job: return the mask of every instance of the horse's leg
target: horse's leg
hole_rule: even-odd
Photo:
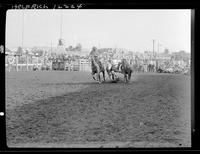
[[[96,74],[98,74],[98,82],[101,83],[101,81],[100,72]]]
[[[130,81],[131,77],[131,75],[132,71],[129,72],[128,80]]]
[[[94,73],[92,72],[91,74],[93,79],[95,80]]]
[[[96,75],[99,83],[101,83],[100,72],[100,68],[97,68],[97,75]]]
[[[94,76],[96,74],[92,72],[91,74],[94,80],[96,80]]]
[[[96,81],[99,81],[99,77],[97,72],[96,75]]]
[[[114,80],[114,77],[113,70],[110,70],[110,79],[112,80]],[[112,78],[113,79],[111,79],[111,78]]]
[[[113,73],[112,74],[112,80],[115,80],[115,77]]]
[[[105,83],[105,71],[101,72],[103,73],[103,79]]]
[[[113,73],[109,72],[109,79],[112,80],[112,74]]]
[[[124,82],[126,82],[127,78],[126,73],[124,73]]]
[[[111,74],[110,70],[107,69],[107,73],[110,80],[111,80]]]
[[[106,71],[107,69],[107,73],[110,80],[113,80],[111,79],[112,73],[112,71],[111,73],[112,67],[111,69],[108,65]]]
[[[109,78],[111,81],[111,76],[110,72],[107,72]]]

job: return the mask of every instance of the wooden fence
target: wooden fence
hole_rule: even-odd
[[[5,67],[7,71],[29,71],[33,70],[34,67],[38,68],[38,70],[42,70],[42,66],[44,66],[44,64],[42,63],[26,64],[20,64],[14,63],[16,64],[5,64]],[[80,62],[77,64],[73,63],[69,64],[65,64],[65,69],[63,70],[68,71],[91,71],[91,66],[90,62]],[[50,70],[52,70],[52,63],[49,63],[46,65],[50,66]]]

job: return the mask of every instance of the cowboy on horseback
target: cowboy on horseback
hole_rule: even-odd
[[[102,71],[104,82],[105,80],[105,71],[104,67],[99,59],[98,54],[97,48],[95,47],[93,47],[91,53],[90,51],[91,63],[92,73],[91,73],[93,77],[94,80],[96,80],[94,76],[95,74],[97,75],[97,79],[100,84],[101,82],[100,74]]]

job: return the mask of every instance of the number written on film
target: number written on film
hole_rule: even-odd
[[[55,4],[51,5],[47,4],[33,4],[29,5],[28,3],[28,5],[18,4],[14,4],[13,6],[12,4],[12,9],[79,9],[83,8],[84,4]]]

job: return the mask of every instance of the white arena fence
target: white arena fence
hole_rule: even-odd
[[[45,70],[44,67],[48,66],[49,69],[47,70],[55,70],[53,69],[52,68],[52,63],[54,62],[48,62],[44,64],[45,63],[41,60],[36,60],[39,62],[30,63],[25,64],[27,63],[20,64],[22,63],[17,63],[15,57],[14,59],[14,56],[10,62],[6,62],[5,66],[7,71],[30,71],[35,69],[33,68],[37,68],[37,70]],[[79,59],[75,61],[73,61],[70,63],[65,62],[64,67],[62,70],[69,71],[84,71],[91,72],[91,62],[87,59]],[[132,63],[134,64],[132,65],[134,72],[139,72],[143,73],[148,72],[147,66],[149,65],[146,63],[141,62],[137,64]],[[159,65],[158,66],[164,70],[171,70],[171,69],[175,70],[175,68],[174,66],[170,66],[166,67],[165,64],[159,63]],[[182,73],[183,71],[184,73],[185,69],[184,66],[181,70]],[[151,62],[152,65],[153,63],[155,67],[155,62]],[[154,67],[154,72],[156,71]],[[189,70],[188,67],[186,70]],[[7,61],[9,61],[8,59]]]
[[[79,62],[79,65],[80,71],[91,71],[91,62],[82,60]]]
[[[41,63],[37,64],[19,64],[15,65],[17,64],[14,64],[10,65],[12,64],[8,65],[10,64],[5,64],[6,70],[11,71],[25,71],[29,70],[27,71],[33,70],[34,67],[36,67],[40,70],[43,64]]]
[[[31,64],[19,64],[13,63],[15,64],[5,64],[5,67],[7,71],[31,71],[35,68],[39,69],[37,70],[42,70],[42,67],[49,66],[50,69],[48,70],[52,70],[52,63],[48,63],[44,65],[45,64],[41,63],[35,64],[37,63]],[[70,64],[66,63],[65,65],[65,69],[63,70],[68,71],[86,71],[90,72],[91,70],[91,63],[89,62],[80,62],[77,64],[72,63]]]
[[[33,68],[37,68],[38,70],[42,70],[42,67],[45,66],[43,63],[34,64],[36,63],[32,64],[5,64],[5,67],[7,71],[31,71],[35,69]],[[64,70],[67,71],[80,71],[91,72],[91,63],[89,62],[79,62],[78,64],[74,63],[68,64],[66,62]],[[139,67],[139,65],[137,67],[135,67],[133,66],[134,73],[135,72],[145,73],[148,72],[147,67],[147,65],[140,65],[141,66],[143,67]],[[49,66],[49,70],[52,70],[52,63],[48,63],[45,65]],[[165,70],[169,70],[174,69],[172,70],[176,69],[173,67],[170,67],[162,69]],[[188,68],[183,68],[182,67],[181,72],[186,70],[184,69],[190,69]]]

